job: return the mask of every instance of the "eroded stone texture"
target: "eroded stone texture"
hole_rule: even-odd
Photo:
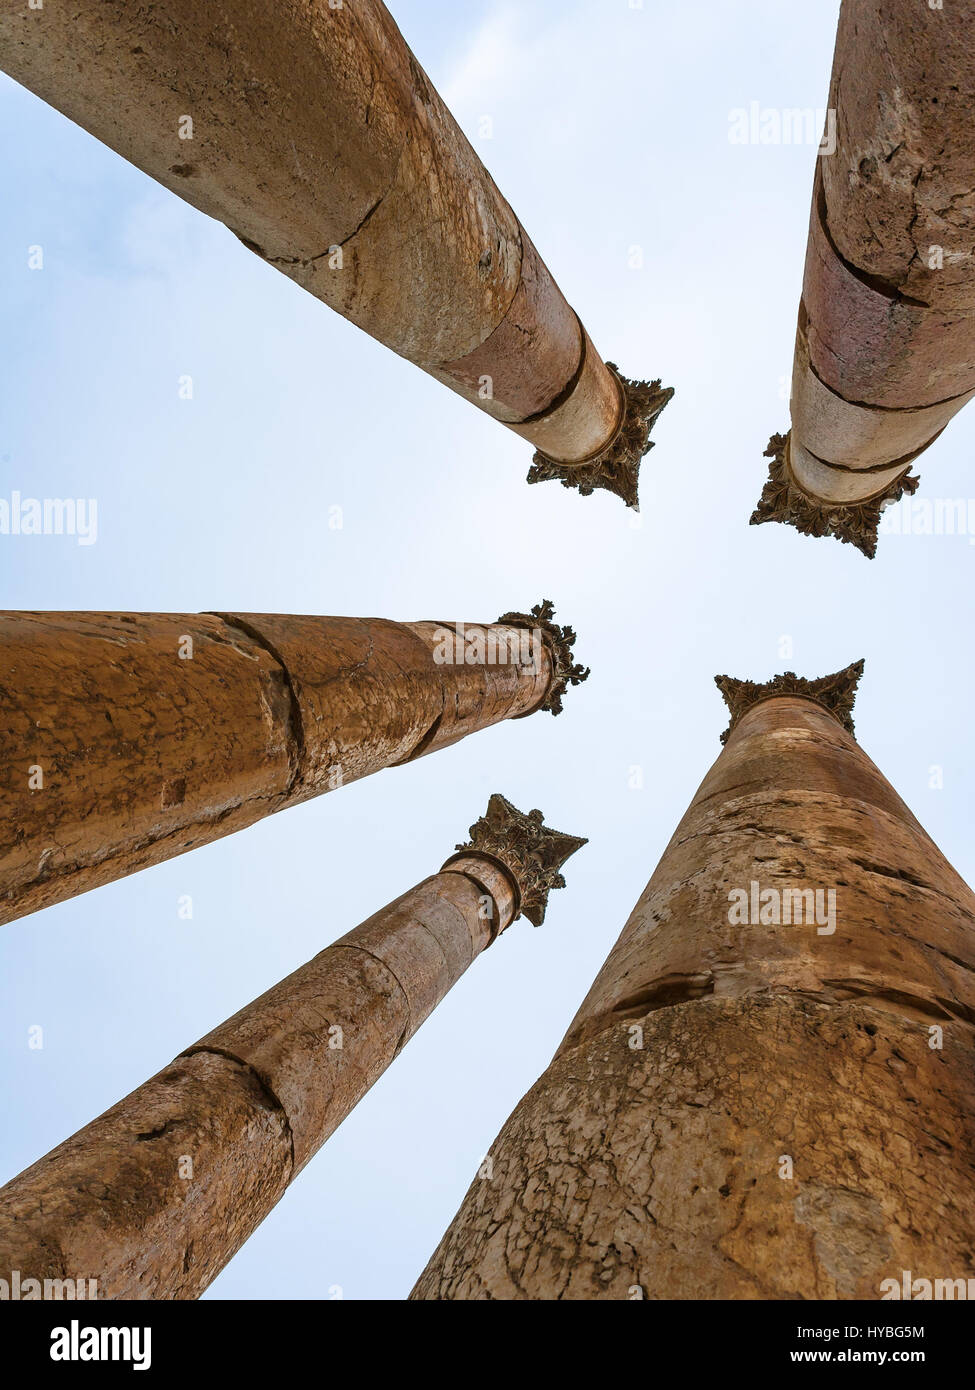
[[[808,699],[780,696],[763,700],[743,715],[675,833],[655,873],[568,1034],[595,1027],[613,1009],[630,1008],[662,987],[672,991],[684,978],[702,990],[735,997],[769,989],[838,998],[867,995],[877,1007],[908,1008],[934,1022],[952,1017],[975,1022],[975,899],[877,769],[832,715]],[[729,890],[748,889],[754,879],[764,888],[835,890],[835,931],[820,933],[816,925],[729,924]]]
[[[813,699],[755,689],[755,703],[740,716],[544,1076],[518,1106],[491,1150],[494,1177],[477,1179],[413,1293],[416,1298],[878,1298],[888,1276],[971,1277],[975,1214],[973,1025],[975,1021],[975,898],[839,720]],[[797,909],[792,893],[812,891],[812,921]]]
[[[846,538],[865,530],[870,540],[859,548],[871,556],[877,543],[872,504],[894,494],[881,489],[932,443],[975,391],[975,144],[971,126],[975,57],[971,39],[975,8],[970,0],[935,8],[925,4],[893,4],[886,0],[843,0],[839,20],[829,101],[835,128],[835,148],[817,159],[793,374],[790,491],[768,486],[756,519],[784,521],[809,534]]]
[[[16,1268],[24,1278],[96,1278],[99,1298],[196,1298],[251,1233],[286,1189],[291,1169],[291,1145],[286,1116],[276,1101],[244,1065],[232,1058],[203,1053],[180,1058],[0,1190],[0,1265],[7,1280]]]
[[[840,259],[826,229],[827,214],[818,181],[814,191],[803,283],[802,315],[812,368],[829,388],[850,402],[896,410],[933,406],[975,390],[975,311],[933,308],[891,295]]]
[[[854,1001],[828,1005],[806,998],[764,995],[752,999],[710,998],[632,1015],[559,1055],[514,1112],[491,1148],[493,1177],[475,1179],[458,1214],[413,1291],[413,1299],[878,1299],[881,1281],[909,1268],[915,1275],[971,1277],[971,1102],[969,1038],[949,1025],[941,1052],[929,1050],[925,1028]],[[633,1023],[642,1027],[642,1049],[630,1048]],[[780,1178],[783,1156],[793,1159],[793,1179]]]
[[[590,459],[616,434],[621,411],[617,385],[510,208],[378,0],[332,5],[326,0],[281,0],[270,9],[258,0],[172,0],[165,6],[8,7],[0,19],[0,62],[8,73],[195,207],[225,223],[251,250],[360,327],[565,463]]]
[[[948,0],[942,5],[891,3],[887,0],[846,0],[840,11],[829,105],[836,113],[836,151],[821,162],[832,236],[842,257],[893,295],[943,309],[975,310],[975,137],[971,117],[975,96],[975,50],[972,43],[975,7],[970,0]],[[943,254],[940,268],[931,250],[941,247]]]
[[[0,691],[6,715],[0,740],[0,920],[10,920],[236,831],[269,814],[374,772],[444,748],[480,728],[557,703],[568,679],[565,664],[573,633],[548,620],[534,634],[510,625],[403,624],[374,619],[266,615],[40,614],[0,614],[4,661]]]
[[[549,830],[504,802],[510,811],[508,839],[493,840],[487,853],[469,845],[437,873],[381,910],[186,1050],[171,1066],[0,1189],[0,1277],[96,1279],[100,1298],[194,1298],[201,1293],[281,1197],[288,1185],[366,1092],[479,953],[518,916],[522,901],[538,902],[537,856],[550,866],[540,911],[550,888],[564,886],[557,867],[584,842]]]
[[[301,1169],[373,1084],[490,939],[492,923],[502,910],[495,905],[479,916],[484,891],[460,873],[442,873],[417,886],[339,940],[201,1040],[196,1048],[232,1055],[248,1065],[277,1098],[287,1116],[293,1140],[295,1173]]]

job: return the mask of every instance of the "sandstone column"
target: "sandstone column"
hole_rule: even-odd
[[[540,926],[551,889],[565,886],[559,868],[587,841],[546,828],[539,810],[524,815],[498,794],[443,869],[383,909],[210,1033],[136,1091],[0,1189],[0,1271],[25,1279],[95,1278],[100,1298],[196,1298],[282,1197],[286,1187],[383,1072],[477,955],[521,914]]]
[[[638,469],[653,422],[673,393],[658,382],[630,382],[600,356],[521,226],[378,0],[282,0],[270,7],[262,0],[169,0],[164,9],[128,3],[7,7],[0,19],[0,67],[192,205],[226,224],[250,249],[370,334],[536,445],[531,482],[554,477],[586,494],[602,486],[636,506]]]
[[[975,94],[975,2],[954,0],[938,8],[910,0],[843,0],[831,82],[826,145],[816,170],[792,383],[790,436],[774,435],[766,455],[772,459],[770,480],[751,522],[786,521],[805,534],[835,536],[874,556],[881,507],[918,487],[909,467],[975,392],[975,144],[971,115]]]
[[[413,1294],[427,1299],[878,1299],[886,1279],[972,1277],[975,1212],[973,1025],[975,1021],[975,898],[854,739],[851,711],[862,662],[834,676],[811,682],[788,673],[765,685],[718,678],[733,715],[725,750],[712,767],[545,1074],[516,1108],[491,1150],[493,1178],[476,1180]]]
[[[572,661],[573,629],[556,624],[548,600],[526,613],[508,613],[494,625],[474,625],[295,615],[0,613],[0,695],[5,713],[0,740],[0,922],[22,916],[250,825],[264,816],[372,773],[446,747],[478,729],[545,708],[557,714],[567,685],[582,682],[589,672]]]

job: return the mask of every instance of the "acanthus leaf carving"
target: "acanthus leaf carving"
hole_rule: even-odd
[[[750,519],[751,526],[773,521],[792,525],[802,534],[817,537],[832,536],[842,542],[852,544],[870,559],[874,558],[877,548],[878,528],[883,510],[906,494],[914,495],[921,479],[911,474],[909,464],[901,476],[893,480],[884,491],[860,502],[832,503],[811,497],[802,490],[793,477],[787,460],[790,435],[773,434],[763,456],[770,459],[769,476],[758,504]]]
[[[471,840],[456,846],[457,851],[466,855],[479,854],[500,863],[517,885],[519,892],[519,904],[515,916],[523,915],[537,927],[544,921],[549,892],[566,886],[561,867],[571,855],[588,842],[585,838],[568,835],[545,826],[543,813],[537,809],[523,814],[502,795],[495,793],[490,798],[486,813],[470,827]]]
[[[577,635],[572,627],[558,624],[553,620],[555,611],[553,602],[544,598],[541,603],[534,606],[529,613],[509,612],[498,618],[498,624],[538,630],[551,655],[553,675],[545,700],[538,708],[558,715],[562,710],[562,698],[568,686],[581,684],[589,677],[591,669],[573,661],[573,647]]]
[[[715,676],[715,681],[728,707],[731,717],[728,728],[721,736],[722,745],[727,743],[729,737],[746,712],[757,704],[774,697],[794,695],[813,700],[829,713],[851,736],[856,737],[852,714],[858,684],[864,669],[864,660],[860,659],[839,672],[819,678],[810,679],[801,677],[792,671],[779,674],[764,684],[722,675]]]

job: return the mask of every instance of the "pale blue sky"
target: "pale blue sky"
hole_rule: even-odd
[[[558,0],[459,6],[446,0],[392,0],[394,15],[603,352],[631,376],[658,376],[677,388],[644,466],[640,528],[616,498],[524,484],[532,448],[357,331],[243,249],[230,233],[181,202],[7,79],[0,79],[0,275],[5,327],[0,378],[0,493],[98,498],[98,544],[80,548],[71,537],[0,537],[0,599],[5,608],[268,611],[484,620],[551,596],[594,674],[566,697],[565,713],[504,724],[435,756],[357,783],[214,845],[0,929],[0,1181],[18,1172],[322,947],[438,867],[496,791],[591,843],[570,862],[542,930],[521,921],[479,960],[217,1281],[207,1297],[404,1297],[439,1240],[505,1117],[546,1064],[718,748],[726,714],[711,678],[719,671],[761,680],[788,666],[813,676],[868,658],[856,715],[859,739],[963,875],[973,878],[970,586],[975,552],[967,536],[882,536],[878,559],[777,526],[746,526],[765,477],[764,444],[788,423],[786,398],[815,152],[811,147],[729,145],[732,108],[825,106],[838,4],[834,0],[673,3]],[[970,406],[921,461],[922,496],[969,497],[975,418]],[[44,246],[44,270],[27,269],[28,246]],[[178,399],[178,378],[193,375],[194,400]],[[180,895],[193,896],[193,921],[177,918]],[[26,1045],[33,1024],[46,1030],[42,1052]],[[332,505],[343,507],[344,529],[327,529]],[[944,789],[929,788],[931,765],[944,767]],[[643,247],[643,270],[628,269],[630,247]],[[492,116],[493,138],[477,137],[481,116]]]

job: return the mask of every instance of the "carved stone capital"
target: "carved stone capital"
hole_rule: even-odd
[[[601,452],[589,461],[575,465],[555,461],[537,450],[526,480],[531,484],[549,480],[559,480],[564,487],[577,488],[583,496],[591,495],[597,488],[608,490],[621,498],[628,507],[638,510],[638,477],[641,460],[653,445],[650,436],[653,424],[674,393],[673,388],[661,388],[661,381],[635,381],[622,376],[615,364],[607,362],[607,366],[620,383],[624,404],[620,426],[615,436]]]
[[[585,838],[564,834],[543,825],[543,812],[536,809],[524,814],[496,792],[490,798],[486,814],[470,827],[471,841],[457,845],[458,854],[447,861],[445,868],[456,858],[478,855],[500,864],[517,885],[518,899],[512,921],[522,914],[537,927],[544,921],[549,891],[566,887],[560,868],[571,855],[588,842]]]
[[[837,673],[816,679],[805,679],[790,671],[776,676],[766,683],[757,683],[721,675],[714,677],[730,712],[731,718],[728,728],[720,737],[724,745],[744,714],[756,704],[778,696],[799,696],[816,702],[842,726],[851,736],[855,736],[852,713],[857,687],[864,670],[864,660],[860,659]]]
[[[562,709],[562,697],[569,684],[577,685],[585,681],[590,674],[590,669],[573,662],[573,645],[576,640],[576,633],[571,627],[558,624],[552,620],[555,612],[553,602],[544,598],[541,604],[535,605],[529,613],[510,612],[503,615],[496,621],[500,624],[538,630],[551,655],[553,676],[546,698],[537,708],[558,715]]]
[[[910,474],[909,466],[881,492],[863,501],[852,503],[834,503],[811,497],[803,491],[793,477],[789,464],[789,432],[786,436],[774,433],[763,456],[771,459],[768,479],[757,507],[750,519],[752,526],[774,520],[793,525],[800,533],[817,537],[832,536],[845,543],[851,543],[869,558],[874,558],[877,546],[878,525],[885,506],[916,490],[921,479]]]

